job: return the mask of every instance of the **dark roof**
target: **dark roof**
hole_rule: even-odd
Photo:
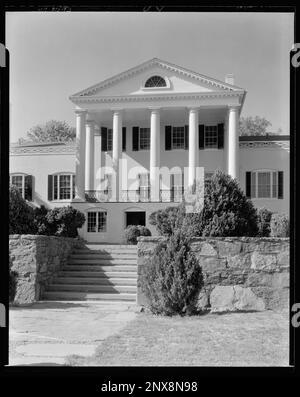
[[[268,141],[266,142],[273,141],[288,141],[290,140],[290,136],[288,135],[273,135],[269,134],[271,135],[257,136],[240,136],[239,139],[240,142],[262,141]]]

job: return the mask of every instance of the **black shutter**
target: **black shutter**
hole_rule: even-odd
[[[122,151],[126,151],[126,127],[122,127]]]
[[[25,200],[32,201],[32,176],[30,175],[26,175],[25,178]]]
[[[204,125],[199,125],[198,129],[199,135],[199,149],[204,149]]]
[[[224,146],[224,124],[222,123],[223,124],[218,124],[218,149],[222,149]]]
[[[48,175],[48,200],[51,201],[52,201],[53,193],[53,175]]]
[[[108,145],[107,132],[107,128],[105,127],[101,127],[101,151],[107,151],[108,149]]]
[[[185,125],[185,149],[188,149],[189,147],[189,126],[187,125]]]
[[[138,151],[139,149],[139,127],[133,127],[132,130],[132,150],[134,151]]]
[[[278,171],[278,199],[283,199],[283,193],[284,189],[283,182],[283,171]]]
[[[251,172],[246,172],[246,196],[247,198],[251,198]]]
[[[165,150],[171,150],[172,146],[172,127],[170,126],[165,126]]]

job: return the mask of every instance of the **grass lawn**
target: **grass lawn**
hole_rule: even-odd
[[[88,359],[77,356],[71,356],[68,360],[68,365],[97,366],[287,366],[289,354],[289,320],[287,312],[279,312],[268,311],[256,313],[232,313],[220,315],[216,314],[209,314],[201,316],[181,317],[164,317],[141,313],[118,334],[107,338],[97,349],[95,355]]]

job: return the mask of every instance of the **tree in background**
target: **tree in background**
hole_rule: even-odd
[[[18,143],[33,142],[67,142],[74,141],[76,135],[76,131],[74,127],[71,127],[64,121],[51,120],[42,125],[37,125],[31,128],[27,133],[27,139],[20,139]]]
[[[240,131],[240,135],[243,136],[256,135],[254,136],[262,135],[266,135],[267,133],[267,128],[271,126],[272,124],[271,122],[266,119],[267,118],[257,116],[253,117],[251,116],[247,116],[249,117],[241,117],[240,119],[240,123],[239,127]],[[272,132],[268,134],[272,135]]]

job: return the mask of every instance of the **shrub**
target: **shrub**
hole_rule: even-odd
[[[151,236],[151,233],[149,229],[144,226],[140,225],[129,225],[125,230],[125,239],[128,244],[136,245],[137,243],[137,237],[144,236]]]
[[[260,208],[257,213],[258,217],[257,223],[258,227],[258,236],[261,237],[269,237],[270,235],[270,224],[272,213],[271,211],[265,208]]]
[[[192,314],[195,310],[196,298],[203,284],[202,270],[190,248],[189,241],[183,229],[178,229],[169,237],[167,242],[159,243],[155,250],[153,255],[149,257],[142,269],[141,278],[141,288],[148,300],[149,307],[152,312],[156,314],[172,315],[177,314]]]
[[[283,214],[279,214],[276,213],[272,214],[270,226],[271,232],[271,237],[289,237],[289,220],[287,216]]]
[[[9,302],[13,302],[15,297],[16,292],[17,278],[17,272],[13,271],[12,268],[12,262],[10,257],[9,260]]]
[[[82,227],[85,221],[85,215],[81,212],[71,206],[67,206],[65,207],[55,208],[46,213],[44,226],[45,230],[45,234],[58,236],[65,237],[77,237],[78,233],[77,228]]]
[[[169,236],[173,233],[176,228],[180,227],[183,221],[185,215],[185,211],[184,204],[180,204],[182,205],[172,207],[168,207],[165,209],[154,212],[150,215],[149,219],[149,223],[154,226],[155,226],[159,234],[165,236]]]
[[[258,231],[257,224],[257,213],[251,200],[247,199],[237,182],[228,175],[218,170],[207,183],[205,188],[204,203],[203,210],[198,214],[191,216],[192,220],[197,223],[195,229],[196,235],[203,236],[213,236],[217,237],[236,236],[256,236]]]
[[[46,207],[42,205],[43,206],[35,208],[33,212],[34,220],[34,225],[36,233],[37,234],[47,234],[47,224],[46,217],[49,211]]]
[[[215,237],[238,236],[256,236],[258,232],[257,219],[257,212],[251,200],[247,199],[237,182],[228,175],[218,170],[209,181],[205,184],[204,204],[203,208],[200,212],[190,213],[186,213],[184,203],[176,207],[170,207],[152,213],[149,219],[150,224],[154,225],[160,234],[166,236],[171,236],[175,230],[184,226],[187,233],[191,236],[210,236]]]
[[[34,228],[33,219],[33,210],[26,202],[22,197],[18,189],[14,186],[10,186],[9,191],[9,234],[35,234]]]

